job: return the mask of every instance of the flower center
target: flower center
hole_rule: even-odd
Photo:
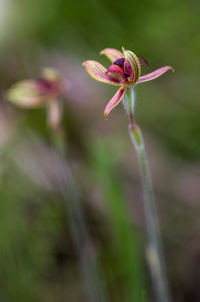
[[[118,83],[122,82],[124,78],[124,76],[123,69],[119,66],[115,64],[111,64],[113,65],[110,65],[107,71],[107,75],[109,79],[116,81]]]
[[[128,60],[127,60],[123,57],[118,59],[113,62],[113,65],[119,66],[123,74],[123,80],[124,84],[127,84],[132,83],[134,76],[133,71],[131,65]]]
[[[57,83],[55,83],[46,79],[41,77],[36,80],[38,87],[38,88],[41,93],[46,95],[47,94],[56,94],[58,90],[58,86]]]

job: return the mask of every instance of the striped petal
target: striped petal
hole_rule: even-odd
[[[104,116],[107,120],[108,115],[111,111],[114,108],[119,104],[123,97],[126,91],[126,88],[124,87],[120,87],[122,88],[119,88],[115,95],[113,97],[108,103],[105,108],[104,112]]]
[[[117,86],[120,86],[120,83],[108,78],[107,71],[107,70],[103,65],[96,61],[90,60],[83,62],[83,64],[82,64],[85,68],[89,75],[94,79],[101,82]]]
[[[123,53],[116,49],[112,48],[107,48],[103,50],[99,53],[102,55],[102,54],[106,56],[111,62],[115,62],[114,61],[123,57],[124,57]]]
[[[152,72],[140,77],[138,81],[135,83],[138,84],[144,82],[150,81],[155,79],[159,77],[169,70],[172,69],[170,70],[174,71],[173,67],[169,66],[165,66],[160,68]]]
[[[126,50],[122,47],[122,50],[125,58],[130,64],[132,68],[133,72],[133,79],[132,83],[130,83],[131,85],[135,83],[139,79],[141,72],[141,67],[139,59],[132,51]]]

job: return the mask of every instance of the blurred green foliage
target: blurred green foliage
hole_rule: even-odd
[[[61,207],[51,198],[46,204],[44,201],[45,195],[34,186],[19,172],[15,165],[9,162],[9,168],[1,179],[0,192],[1,199],[0,224],[1,233],[0,240],[0,299],[3,301],[15,302],[22,301],[38,301],[41,296],[42,284],[44,285],[44,277],[49,269],[55,261],[52,252],[63,222],[61,211]],[[8,162],[7,160],[6,168],[8,168]]]
[[[138,231],[132,222],[132,218],[130,214],[123,189],[121,184],[122,182],[116,164],[117,156],[113,156],[109,143],[105,142],[97,141],[94,145],[90,159],[91,167],[95,174],[93,179],[100,184],[106,205],[106,209],[108,209],[107,219],[110,226],[109,229],[111,230],[113,238],[111,242],[112,243],[108,255],[110,254],[108,268],[110,263],[113,263],[114,268],[110,271],[113,276],[111,278],[114,285],[116,281],[116,274],[119,285],[120,300],[131,301],[143,301],[143,294],[145,290],[143,271],[143,260],[138,232]]]

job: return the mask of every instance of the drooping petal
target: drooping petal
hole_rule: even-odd
[[[103,65],[96,61],[90,60],[83,62],[82,64],[85,68],[89,75],[94,79],[101,82],[117,86],[120,86],[120,83],[113,80],[109,79],[107,74],[107,70]]]
[[[129,84],[131,85],[135,83],[139,79],[141,72],[141,67],[139,59],[132,51],[126,50],[122,47],[122,49],[125,59],[129,62],[131,66],[133,71],[133,76],[134,74],[132,82]]]
[[[166,66],[159,68],[152,72],[140,77],[138,81],[135,83],[138,84],[144,82],[153,80],[159,77],[169,70],[173,70],[173,67],[169,66]]]
[[[29,108],[35,108],[40,106],[44,104],[46,101],[45,97],[39,92],[38,87],[37,81],[31,80],[25,80],[15,83],[7,92],[7,99],[11,102],[20,107]]]
[[[102,55],[102,54],[106,56],[111,62],[113,62],[118,59],[123,58],[124,56],[122,52],[116,49],[112,48],[107,48],[103,50],[99,53]]]
[[[116,107],[122,99],[126,91],[126,87],[123,87],[119,88],[115,95],[113,97],[108,103],[105,108],[104,112],[104,116],[106,119],[109,113],[110,113],[112,109]]]

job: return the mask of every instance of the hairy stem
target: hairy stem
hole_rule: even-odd
[[[168,286],[164,257],[163,256],[163,250],[158,219],[155,201],[152,186],[151,178],[148,165],[147,156],[146,158],[144,143],[142,133],[138,126],[130,120],[129,131],[131,140],[137,152],[138,158],[140,164],[142,180],[143,189],[144,205],[145,216],[146,220],[146,224],[148,235],[147,260],[149,264],[151,274],[154,288],[157,298],[159,302],[171,302]],[[133,95],[133,93],[128,95]]]

